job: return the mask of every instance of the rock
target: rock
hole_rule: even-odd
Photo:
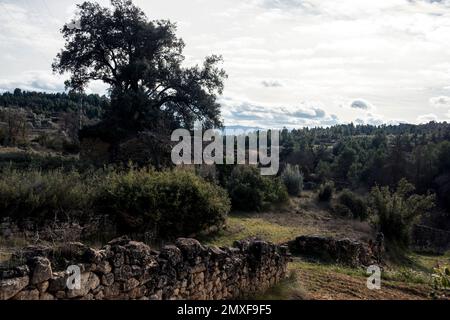
[[[53,274],[53,278],[49,281],[49,286],[48,291],[52,293],[55,293],[59,291],[64,291],[67,287],[68,274],[65,273],[67,272],[59,272]]]
[[[140,284],[141,283],[137,280],[133,278],[129,279],[123,284],[123,291],[127,292],[139,286]]]
[[[113,284],[114,282],[114,274],[110,273],[103,275],[101,281],[102,285],[107,286],[109,286]]]
[[[17,278],[27,276],[29,275],[29,270],[28,266],[24,265],[24,266],[15,267],[11,268],[4,267],[0,267],[0,279],[6,279]]]
[[[16,296],[13,297],[13,300],[21,300],[28,301],[35,300],[39,300],[39,291],[36,289],[32,289],[34,290],[27,290],[19,292]]]
[[[44,281],[44,282],[37,284],[36,287],[40,293],[45,293],[49,287],[49,281]]]
[[[116,246],[118,245],[122,246],[130,242],[130,238],[126,236],[122,236],[122,237],[114,239],[109,242],[108,241],[108,245],[112,246]]]
[[[97,264],[96,271],[101,273],[106,274],[110,273],[112,270],[112,268],[109,262],[107,261],[101,261],[101,262]]]
[[[29,283],[29,278],[28,276],[24,276],[24,277],[9,279],[0,280],[0,300],[7,300],[13,297],[26,287]]]
[[[176,240],[176,245],[181,251],[185,259],[192,261],[196,261],[194,260],[205,251],[205,248],[196,240],[194,239],[180,238]]]
[[[33,284],[37,284],[48,280],[51,279],[53,274],[50,261],[46,258],[40,257],[35,257],[31,259],[29,263],[33,271],[31,279],[31,283]]]
[[[81,273],[81,288],[79,289],[68,290],[67,292],[67,296],[69,299],[86,296],[90,291],[96,289],[100,284],[100,280],[97,275],[91,272]]]
[[[119,283],[115,283],[110,286],[104,288],[104,295],[106,299],[110,299],[116,297],[118,297],[121,293],[120,289],[120,285]]]
[[[161,258],[166,260],[170,262],[171,265],[175,265],[179,263],[184,259],[180,250],[177,246],[169,245],[164,247],[159,256]]]
[[[343,264],[353,267],[370,264],[372,260],[372,254],[369,246],[361,242],[348,239],[335,239],[331,237],[311,236],[301,236],[288,243],[290,250],[295,253],[303,255]]]
[[[44,292],[45,293],[41,293],[39,299],[42,300],[48,301],[53,300],[55,300],[55,297],[52,295],[48,293]]]

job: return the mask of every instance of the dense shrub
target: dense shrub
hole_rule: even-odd
[[[303,175],[300,171],[298,165],[294,166],[287,164],[287,165],[282,174],[281,177],[282,180],[287,189],[288,193],[293,196],[299,196],[300,194],[303,190]]]
[[[389,240],[398,245],[407,245],[410,240],[411,230],[415,223],[417,223],[422,215],[434,206],[435,196],[433,195],[422,196],[413,193],[415,189],[413,185],[406,181],[406,179],[402,179],[399,183],[395,192],[391,192],[388,187],[374,187],[371,193],[370,209],[376,217],[375,223],[378,228],[385,236]]]
[[[359,219],[362,221],[367,219],[367,215],[368,211],[367,206],[364,200],[352,192],[348,190],[344,190],[338,198],[338,203],[348,208],[351,214],[354,219]]]
[[[280,203],[285,201],[289,198],[285,187],[278,178],[262,176],[258,168],[251,166],[238,166],[233,169],[230,176],[227,180],[227,187],[232,203],[232,207],[237,210],[251,211],[255,210],[258,211],[262,209],[266,203]]]
[[[36,170],[18,171],[11,169],[3,170],[0,182],[0,218],[9,217],[18,223],[31,219],[37,223],[45,223],[49,220],[68,221],[81,221],[96,214],[108,214],[114,221],[119,232],[150,232],[156,237],[168,238],[180,236],[188,236],[211,227],[223,224],[230,207],[230,202],[225,190],[198,177],[195,174],[181,171],[167,172],[156,172],[148,170],[127,169],[119,170],[107,168],[99,171],[82,174],[75,171],[52,170],[44,172]]]
[[[193,173],[185,171],[173,171],[159,172],[143,169],[131,169],[124,173],[113,172],[108,174],[95,204],[104,212],[113,215],[117,220],[117,225],[122,232],[152,232],[154,237],[163,238],[169,238],[181,236],[187,236],[204,230],[210,227],[222,225],[230,208],[229,200],[225,190],[213,184],[207,182]]]
[[[322,184],[319,189],[318,196],[319,201],[322,202],[328,202],[332,199],[334,191],[334,185],[332,182],[328,182],[323,184]]]
[[[65,219],[80,218],[81,213],[85,213],[92,207],[92,203],[95,196],[94,179],[92,175],[87,182],[78,172],[73,171],[63,172],[59,170],[44,172],[36,170],[17,171],[12,169],[6,169],[1,173],[0,186],[0,217],[10,217],[14,220],[19,221],[29,218],[35,218],[37,222],[43,222],[47,219]]]

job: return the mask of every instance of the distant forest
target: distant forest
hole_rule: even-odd
[[[317,185],[332,180],[336,187],[355,189],[361,188],[369,189],[376,185],[395,187],[403,177],[413,183],[418,193],[424,194],[429,192],[436,193],[440,205],[448,211],[450,207],[450,124],[430,122],[422,125],[405,124],[376,126],[366,125],[339,125],[327,128],[305,128],[297,130],[283,130],[281,134],[281,162],[297,165],[305,176],[305,180]]]
[[[13,93],[7,92],[0,94],[0,107],[13,108],[22,108],[31,110],[37,114],[49,114],[57,112],[78,112],[82,104],[84,114],[90,119],[99,119],[104,111],[109,105],[109,100],[107,97],[94,94],[85,95],[87,94],[63,93],[49,93],[29,91],[23,91],[20,89],[15,89]]]

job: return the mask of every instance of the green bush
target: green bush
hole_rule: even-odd
[[[318,196],[319,201],[322,202],[328,202],[332,199],[334,191],[334,185],[332,182],[328,182],[323,184],[322,184],[319,189]]]
[[[61,221],[86,221],[95,214],[108,214],[115,222],[118,231],[131,233],[152,232],[154,237],[167,238],[190,235],[214,226],[222,225],[230,208],[230,202],[225,190],[198,177],[195,174],[181,171],[167,172],[156,172],[149,170],[126,169],[120,170],[106,168],[95,172],[87,172],[83,175],[75,171],[54,170],[45,172],[37,170],[18,171],[11,169],[3,170],[0,182],[0,218],[8,217],[20,223],[26,220],[31,220],[37,223],[44,223],[54,219]]]
[[[185,171],[173,171],[157,172],[145,169],[130,169],[124,173],[114,172],[108,174],[97,198],[96,205],[102,211],[115,217],[120,231],[127,232],[153,232],[153,237],[164,238],[170,238],[182,236],[188,236],[214,226],[220,226],[225,222],[225,218],[230,209],[229,199],[225,191],[221,188],[204,180],[193,173]]]
[[[409,183],[406,179],[402,179],[399,183],[395,192],[391,192],[388,187],[377,187],[373,188],[370,198],[370,209],[376,218],[375,224],[378,228],[385,236],[389,240],[397,245],[404,246],[409,243],[412,228],[420,219],[420,217],[434,206],[435,196],[431,195],[425,196],[414,194],[415,189],[413,185]]]
[[[450,267],[443,265],[445,266],[440,266],[433,268],[433,275],[432,273],[433,285],[434,289],[439,290],[450,290]]]
[[[352,192],[348,190],[344,190],[338,198],[338,203],[348,208],[351,214],[354,219],[359,219],[362,221],[366,220],[368,215],[368,211],[367,206],[364,200]]]
[[[285,187],[279,179],[265,176],[262,176],[258,168],[251,166],[238,166],[233,169],[230,176],[227,180],[227,187],[231,200],[233,208],[237,210],[250,211],[261,211],[266,203],[281,203],[288,200],[288,195]]]
[[[342,204],[338,203],[333,206],[333,211],[335,215],[343,217],[348,218],[352,217],[353,215],[349,208]]]
[[[48,219],[66,219],[79,218],[81,214],[85,213],[92,207],[92,203],[95,196],[94,179],[91,177],[88,184],[85,180],[78,172],[72,171],[64,172],[57,170],[46,172],[35,170],[18,171],[11,169],[6,169],[1,172],[2,179],[0,179],[0,217],[10,217],[14,220],[19,221],[29,218],[34,219],[38,222],[44,222]]]
[[[299,165],[293,166],[289,165],[288,163],[281,176],[282,180],[287,189],[288,193],[292,196],[299,196],[303,190],[303,176],[299,169]]]

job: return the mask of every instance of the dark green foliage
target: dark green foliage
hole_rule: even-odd
[[[37,170],[25,170],[19,171],[7,169],[1,173],[2,179],[0,179],[0,217],[9,217],[16,221],[22,222],[27,219],[33,219],[38,223],[43,223],[48,220],[58,219],[63,220],[80,219],[82,215],[91,211],[93,201],[95,197],[97,181],[95,176],[84,176],[75,171],[64,172],[60,170],[45,172]]]
[[[105,109],[107,109],[109,105],[109,99],[105,97],[94,94],[87,95],[83,94],[50,93],[22,91],[19,89],[15,89],[21,91],[18,94],[14,93],[6,92],[0,95],[0,106],[13,109],[18,108],[28,109],[32,111],[36,114],[42,114],[50,116],[54,113],[68,112],[69,113],[78,113],[82,104],[82,106],[84,115],[90,119],[100,119]]]
[[[232,202],[232,206],[234,210],[254,211],[254,210],[258,211],[262,209],[266,203],[280,203],[286,201],[288,197],[286,189],[279,179],[271,177],[262,176],[258,168],[251,166],[236,166],[232,172],[227,182],[227,188]]]
[[[230,208],[229,200],[225,190],[204,180],[192,173],[184,171],[177,171],[157,172],[144,169],[137,170],[131,169],[124,173],[114,172],[107,175],[95,202],[97,207],[116,218],[118,228],[124,232],[151,232],[155,238],[171,238],[191,235],[206,230],[211,227],[217,227],[223,225]]]
[[[281,176],[282,180],[287,189],[288,193],[293,196],[299,196],[303,189],[303,176],[299,169],[299,166],[292,166],[288,163]]]
[[[386,238],[398,245],[404,246],[408,244],[410,240],[412,226],[419,221],[422,215],[434,206],[435,199],[434,195],[421,196],[414,193],[415,187],[403,178],[399,183],[395,192],[391,192],[388,187],[374,187],[371,193],[370,208],[376,219],[375,223],[379,230],[384,234]]]
[[[323,184],[322,184],[319,189],[318,196],[318,200],[321,202],[327,202],[331,201],[334,191],[334,186],[333,182],[328,182]]]
[[[346,218],[352,218],[353,216],[352,212],[350,210],[348,207],[340,203],[338,203],[333,206],[333,211],[335,215]]]
[[[44,224],[50,220],[67,221],[79,221],[100,214],[107,214],[115,221],[118,231],[128,233],[151,233],[154,237],[165,238],[188,236],[206,230],[211,227],[221,227],[230,208],[230,202],[225,191],[219,187],[205,181],[192,173],[181,171],[156,172],[149,170],[126,169],[122,170],[107,169],[83,174],[73,171],[64,172],[60,170],[44,172],[36,170],[22,171],[4,170],[0,182],[0,218],[7,217],[20,223],[29,219],[38,224]]]
[[[352,192],[348,190],[344,190],[338,197],[338,203],[344,206],[348,209],[351,214],[351,217],[355,219],[359,219],[362,221],[367,219],[368,214],[367,205],[364,200]]]

